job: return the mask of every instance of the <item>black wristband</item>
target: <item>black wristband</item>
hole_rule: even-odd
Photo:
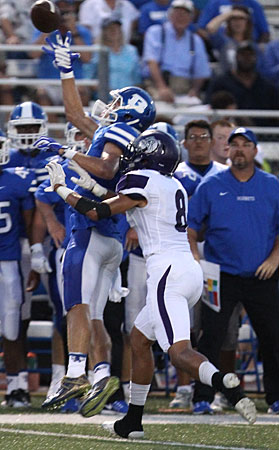
[[[89,211],[92,210],[96,210],[97,215],[99,220],[110,217],[111,216],[111,212],[110,207],[107,203],[100,203],[93,200],[91,200],[85,197],[81,197],[78,201],[75,207],[76,210],[80,213],[84,215]]]

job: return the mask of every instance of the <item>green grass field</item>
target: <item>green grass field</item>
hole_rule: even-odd
[[[0,450],[46,450],[50,449],[85,450],[93,449],[100,450],[136,450],[193,449],[197,450],[212,449],[220,450],[227,449],[260,449],[279,450],[279,417],[273,415],[273,422],[278,421],[278,425],[256,424],[249,426],[244,423],[238,424],[221,424],[216,425],[208,424],[197,424],[181,423],[192,415],[185,413],[179,415],[180,423],[170,424],[148,424],[144,425],[145,435],[144,441],[131,441],[123,440],[111,435],[99,425],[83,423],[76,423],[79,416],[74,414],[65,415],[57,413],[49,414],[45,413],[40,407],[43,397],[35,395],[32,399],[32,407],[28,410],[14,410],[0,407]],[[169,398],[151,396],[148,400],[146,407],[146,414],[157,414],[156,418],[159,420],[158,411],[168,407]],[[261,417],[266,410],[266,406],[263,400],[256,400],[257,407]],[[43,423],[32,423],[32,416],[43,413]],[[236,417],[230,411],[218,418]],[[62,418],[71,423],[54,423]],[[12,413],[9,423],[2,422]],[[21,423],[25,415],[30,423]],[[106,420],[110,420],[110,416],[101,416]],[[174,414],[169,414],[170,418]]]

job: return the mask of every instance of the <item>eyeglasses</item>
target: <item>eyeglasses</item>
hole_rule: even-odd
[[[193,141],[197,141],[199,139],[203,141],[205,141],[211,138],[210,135],[209,135],[205,133],[206,134],[199,135],[195,135],[193,134],[187,137],[187,140]]]

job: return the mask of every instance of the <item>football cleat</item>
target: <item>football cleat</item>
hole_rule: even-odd
[[[55,409],[62,406],[69,400],[73,398],[77,398],[81,397],[85,394],[90,390],[91,386],[86,376],[87,375],[82,375],[76,378],[63,377],[60,388],[58,390],[53,396],[46,398],[42,405],[43,408]]]
[[[100,413],[103,409],[109,398],[115,392],[116,392],[120,385],[120,382],[118,378],[113,376],[114,377],[106,377],[102,379],[92,387],[92,388],[87,394],[80,407],[79,411],[82,416],[86,417],[90,417]]]
[[[16,389],[18,390],[14,390],[9,394],[5,395],[5,399],[4,400],[1,404],[1,406],[6,407],[21,408],[25,408],[29,407],[31,403],[29,394],[21,389]]]
[[[176,408],[187,409],[191,408],[192,404],[192,391],[181,391],[179,392],[177,391],[175,396],[173,400],[169,403],[169,407],[172,408]]]
[[[120,401],[115,401],[112,403],[106,404],[102,412],[104,414],[126,414],[128,411],[128,404],[123,400],[118,400]]]
[[[75,398],[71,398],[60,408],[60,412],[63,413],[73,413],[78,412],[80,405],[80,403],[79,399]]]
[[[209,402],[205,401],[200,401],[202,402],[198,402],[194,403],[193,408],[193,413],[194,415],[211,414],[211,415],[215,413],[214,412],[211,407]]]
[[[251,424],[253,424],[256,420],[257,413],[255,405],[252,400],[245,396],[244,392],[240,385],[240,381],[235,373],[229,373],[224,376],[222,381],[224,386],[221,391],[225,396],[230,403],[234,406],[241,416]]]
[[[104,422],[102,425],[103,428],[113,434],[128,439],[142,439],[144,436],[144,431],[142,425],[139,425],[137,430],[132,427],[128,427],[123,420],[124,419],[122,419],[115,422]]]

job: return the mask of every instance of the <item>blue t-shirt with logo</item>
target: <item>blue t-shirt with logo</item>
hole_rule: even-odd
[[[206,260],[221,265],[221,271],[245,277],[253,277],[257,269],[270,254],[279,231],[279,180],[274,176],[256,168],[252,177],[246,182],[240,182],[233,175],[229,168],[203,181],[197,188],[189,202],[188,221],[189,227],[197,231],[201,229],[203,224],[206,224],[204,253]]]

